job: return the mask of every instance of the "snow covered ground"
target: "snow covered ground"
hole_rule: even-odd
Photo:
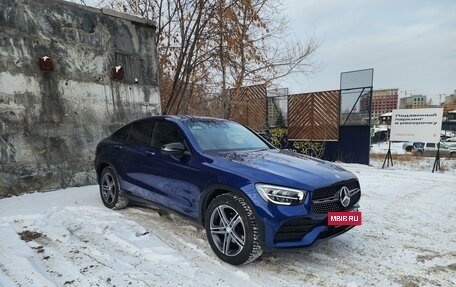
[[[407,152],[402,149],[403,142],[391,142],[391,152],[393,159],[393,165],[392,169],[399,170],[432,171],[435,160],[435,157],[418,156],[411,153],[412,152]],[[382,142],[380,143],[372,144],[370,151],[371,154],[370,159],[370,165],[378,168],[382,168],[388,149],[388,142]],[[456,172],[456,158],[447,158],[446,156],[442,156],[440,160],[440,168],[439,172],[446,172],[452,173]]]
[[[380,142],[378,143],[372,144],[371,149],[371,153],[382,154],[386,154],[388,150],[389,144],[388,142]],[[403,154],[407,153],[402,148],[403,142],[392,142],[391,145],[391,153],[396,154]]]
[[[307,249],[268,254],[246,266],[234,267],[220,261],[212,252],[201,228],[191,222],[176,216],[160,216],[156,210],[143,207],[132,207],[119,211],[112,211],[102,206],[96,186],[73,188],[44,193],[35,193],[0,200],[0,286],[456,286],[456,216],[455,212],[456,192],[456,174],[454,170],[436,173],[393,168],[382,170],[375,167],[343,164],[359,177],[363,193],[361,204],[363,215],[363,224],[343,235],[329,240]]]

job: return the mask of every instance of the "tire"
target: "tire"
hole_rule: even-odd
[[[407,146],[405,150],[408,152],[411,152],[413,148],[412,146]]]
[[[262,243],[260,239],[260,229],[251,207],[244,199],[231,193],[227,193],[218,196],[211,201],[205,213],[205,222],[206,234],[210,245],[215,254],[221,259],[229,264],[236,265],[246,264],[258,258],[263,252]]]
[[[111,209],[121,209],[127,206],[129,201],[120,186],[117,174],[112,167],[109,166],[104,168],[101,174],[99,182],[100,194],[103,204],[107,207]]]

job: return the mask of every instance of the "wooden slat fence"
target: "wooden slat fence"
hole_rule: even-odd
[[[339,90],[316,92],[290,95],[288,98],[288,140],[313,141],[337,141],[339,137],[339,114],[340,94]]]

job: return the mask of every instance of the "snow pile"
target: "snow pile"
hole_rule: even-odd
[[[323,242],[308,249],[271,253],[246,266],[235,267],[221,262],[211,251],[203,229],[193,223],[174,215],[160,216],[155,209],[133,206],[120,211],[113,211],[102,207],[96,185],[44,193],[36,193],[0,200],[0,286],[206,286],[405,286],[431,285],[456,286],[456,240],[453,233],[456,228],[456,222],[454,212],[456,173],[436,173],[407,170],[382,170],[368,166],[343,164],[359,177],[363,193],[361,204],[364,224],[341,236]]]

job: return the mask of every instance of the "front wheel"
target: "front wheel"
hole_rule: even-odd
[[[205,225],[207,237],[212,249],[220,259],[233,265],[247,264],[260,256],[263,251],[261,244],[259,227],[257,221],[249,204],[242,198],[231,193],[218,195],[209,205],[206,211],[205,218]]]
[[[112,167],[109,166],[104,168],[100,176],[99,187],[100,185],[100,193],[103,204],[107,207],[113,209],[120,209],[125,208],[128,204],[128,200],[120,186],[117,174]]]

